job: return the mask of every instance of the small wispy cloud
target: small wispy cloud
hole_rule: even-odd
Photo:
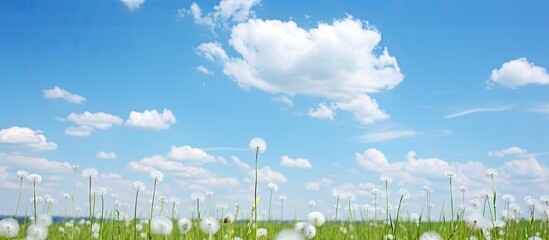
[[[396,130],[382,131],[374,132],[362,135],[358,137],[358,140],[364,143],[368,143],[385,141],[390,140],[402,138],[409,137],[416,135],[418,133],[415,131],[410,129],[406,129],[404,130]]]
[[[443,119],[451,119],[465,116],[477,113],[488,112],[498,112],[507,111],[513,108],[509,106],[504,106],[506,107],[490,108],[474,108],[462,111],[455,113],[449,114],[443,117]]]

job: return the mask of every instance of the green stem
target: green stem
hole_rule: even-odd
[[[137,238],[137,231],[136,227],[137,223],[137,210],[138,200],[139,190],[137,190],[136,193],[134,208],[134,218],[133,222],[134,234],[134,240],[138,239]]]
[[[18,213],[18,209],[19,207],[20,201],[22,190],[23,177],[21,177],[20,180],[20,185],[18,197],[15,213],[13,217],[15,218],[16,217]]]
[[[157,179],[154,180],[153,189],[151,205],[151,208],[148,225],[148,235],[149,239],[152,239],[152,228],[151,224],[153,213],[154,208],[155,194],[156,187],[157,181]]]
[[[255,176],[254,195],[254,216],[255,234],[255,239],[257,240],[257,228],[258,230],[257,217],[258,208],[257,193],[258,175],[258,155],[259,147],[256,148],[255,165]]]

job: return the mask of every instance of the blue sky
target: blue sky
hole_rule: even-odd
[[[163,195],[183,198],[182,213],[190,206],[190,194],[196,191],[214,191],[213,202],[240,202],[247,208],[253,194],[253,153],[247,149],[249,140],[258,135],[266,140],[268,148],[260,157],[260,188],[265,210],[269,181],[279,184],[279,193],[288,196],[286,218],[308,212],[308,200],[316,200],[318,210],[331,209],[335,201],[331,193],[334,188],[355,192],[357,204],[371,204],[373,187],[381,188],[379,177],[384,174],[393,178],[391,200],[396,203],[400,186],[408,188],[412,194],[411,202],[418,212],[423,204],[422,186],[432,186],[438,209],[449,198],[444,171],[457,171],[456,186],[468,186],[468,198],[491,186],[484,175],[487,168],[499,171],[496,181],[499,192],[514,194],[519,199],[529,195],[536,198],[548,193],[549,91],[548,57],[549,17],[545,12],[549,4],[544,1],[425,1],[420,3],[409,1],[289,1],[233,0],[191,2],[142,0],[54,1],[1,1],[0,6],[0,106],[3,113],[0,119],[0,175],[0,213],[12,213],[17,197],[18,183],[15,172],[22,169],[45,177],[38,191],[61,199],[62,193],[71,192],[72,180],[71,164],[97,168],[101,174],[96,183],[122,195],[120,200],[132,203],[133,180],[149,183],[148,174],[153,168],[164,172],[167,178],[158,186]],[[78,188],[76,201],[83,207],[86,192]],[[24,182],[24,200],[31,195],[29,182]]]

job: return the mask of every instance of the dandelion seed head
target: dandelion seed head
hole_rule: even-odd
[[[300,232],[294,230],[290,230],[286,229],[287,230],[283,230],[277,234],[275,240],[302,240],[304,239]]]
[[[200,192],[195,192],[191,194],[191,200],[195,202],[196,202],[203,199],[204,198],[204,194]]]
[[[146,187],[144,183],[140,181],[135,181],[133,187],[134,185],[134,189],[136,189],[138,191],[143,191]]]
[[[100,196],[105,196],[108,192],[108,190],[104,187],[94,187],[92,190],[93,194]]]
[[[400,196],[404,199],[408,199],[410,198],[410,194],[408,190],[405,188],[400,188],[399,191],[398,190]]]
[[[310,224],[305,223],[303,226],[303,228],[301,230],[302,235],[306,238],[304,239],[311,239],[315,237],[316,235],[316,230],[315,226],[314,226]]]
[[[455,172],[449,171],[445,171],[444,176],[449,179],[455,178],[456,174]]]
[[[279,198],[279,200],[284,201],[288,198],[284,195],[280,195]]]
[[[73,164],[72,166],[72,170],[76,172],[79,168],[80,166],[77,164]]]
[[[155,234],[165,236],[169,236],[171,233],[173,229],[173,224],[171,220],[164,216],[157,216],[152,219],[151,225],[152,231]]]
[[[180,199],[176,197],[170,197],[168,200],[168,202],[172,204],[176,204],[176,205],[181,203]]]
[[[310,200],[308,204],[313,207],[316,206],[316,202],[312,200]]]
[[[41,224],[45,226],[50,226],[53,222],[53,220],[51,216],[47,214],[42,213],[37,216],[37,221],[33,221],[35,220],[31,221],[36,224]]]
[[[66,200],[70,198],[70,194],[66,193],[65,193],[61,196]]]
[[[429,193],[433,192],[432,188],[428,186],[423,186],[423,188],[422,188],[424,192]]]
[[[42,224],[36,223],[35,224],[31,224],[27,229],[27,238],[28,238],[36,240],[44,240],[47,238],[48,234],[48,227]]]
[[[504,194],[502,197],[503,200],[507,202],[515,202],[515,197],[513,195],[509,194]]]
[[[249,143],[249,149],[253,151],[258,151],[259,153],[263,153],[266,151],[267,147],[266,143],[264,139],[259,137],[254,137],[256,138],[252,138]]]
[[[38,174],[30,174],[26,176],[27,180],[31,181],[29,182],[37,183],[41,183],[42,179],[42,177]]]
[[[474,212],[465,218],[465,221],[470,230],[475,230],[486,229],[487,225],[486,223],[486,219],[479,213],[478,212]]]
[[[186,218],[180,218],[177,223],[179,231],[184,234],[185,234],[191,230],[192,228],[192,221],[190,219]]]
[[[24,178],[29,175],[29,173],[23,170],[18,170],[16,173],[17,177],[20,178]]]
[[[150,177],[153,181],[157,181],[159,182],[163,181],[164,177],[164,174],[162,172],[155,170],[154,170],[150,172]]]
[[[488,169],[487,169],[485,173],[486,173],[486,176],[490,178],[494,178],[498,174],[497,170],[490,168]]]
[[[17,236],[19,232],[20,227],[18,222],[15,219],[11,218],[6,218],[1,220],[0,221],[0,237],[9,238],[13,238]]]
[[[233,214],[232,214],[228,213],[230,214],[225,214],[225,215],[222,220],[223,224],[224,223],[230,224],[233,223],[235,219],[235,215]]]
[[[268,187],[271,191],[276,192],[278,191],[278,185],[274,183],[270,183],[269,182]]]
[[[220,229],[220,225],[218,221],[215,219],[211,217],[207,217],[203,219],[202,219],[200,223],[200,228],[202,231],[203,232],[209,235],[213,235]]]
[[[459,190],[460,188],[460,192],[464,193],[468,191],[468,188],[465,186],[460,186]]]
[[[392,178],[388,176],[384,175],[383,175],[380,177],[380,181],[384,184],[390,184],[392,182]]]
[[[263,237],[267,237],[268,236],[267,231],[265,228],[259,228],[258,230],[257,228],[256,236],[259,238]]]
[[[87,168],[82,171],[82,176],[85,178],[93,178],[97,177],[98,173],[97,169],[93,168]]]
[[[325,216],[320,212],[312,212],[308,214],[308,220],[309,224],[313,224],[312,225],[317,227],[322,226],[325,222]]]

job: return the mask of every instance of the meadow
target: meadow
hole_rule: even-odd
[[[272,209],[273,194],[279,187],[273,183],[268,184],[270,195],[260,201],[269,201],[268,209],[261,210],[263,217],[259,218],[256,207],[260,199],[257,193],[258,155],[266,150],[266,142],[260,138],[253,138],[248,145],[255,155],[255,168],[254,197],[251,206],[243,206],[239,203],[211,205],[211,192],[195,192],[190,197],[196,207],[187,216],[179,211],[180,199],[156,194],[157,187],[164,179],[164,173],[155,170],[150,172],[150,184],[135,180],[132,192],[136,200],[131,204],[123,204],[117,200],[119,193],[110,193],[115,200],[111,207],[104,203],[109,190],[94,185],[94,180],[98,175],[97,169],[91,168],[80,170],[78,165],[73,165],[74,183],[73,194],[63,193],[63,204],[57,204],[53,196],[37,196],[36,186],[42,182],[42,176],[21,170],[17,172],[19,183],[19,197],[13,215],[3,217],[0,221],[0,239],[191,239],[265,239],[286,240],[309,239],[419,239],[423,240],[446,239],[526,239],[530,240],[549,239],[549,195],[544,195],[538,200],[529,196],[523,198],[528,209],[523,211],[514,196],[507,194],[499,196],[494,181],[498,172],[493,169],[486,170],[486,177],[491,181],[491,189],[465,200],[466,187],[455,188],[452,184],[456,174],[447,170],[444,175],[448,182],[448,193],[450,201],[439,213],[432,213],[431,194],[433,190],[427,186],[423,187],[424,201],[421,212],[410,212],[405,201],[411,196],[406,188],[399,188],[397,204],[390,203],[388,194],[393,180],[387,176],[379,177],[384,189],[372,189],[373,200],[371,204],[357,204],[355,192],[333,189],[332,196],[335,204],[333,209],[326,209],[325,214],[314,209],[314,200],[302,208],[310,210],[306,219],[283,220],[276,217],[276,212],[284,209]],[[84,210],[75,207],[74,198],[76,187],[76,179],[79,174],[86,180],[88,202]],[[33,196],[23,210],[21,203],[22,184],[32,184]],[[141,199],[150,199],[145,206],[137,206]],[[147,187],[152,189],[152,196],[142,194]],[[51,216],[56,212],[64,212],[62,216]],[[462,195],[453,196],[457,190]]]

